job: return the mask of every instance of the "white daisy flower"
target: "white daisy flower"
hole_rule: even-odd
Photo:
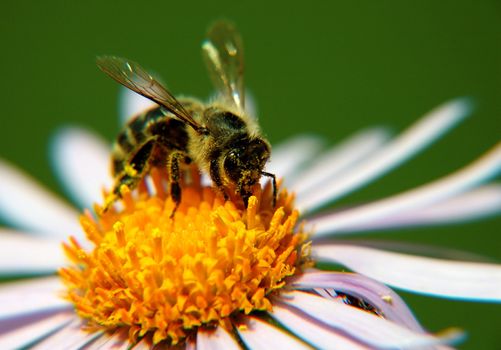
[[[498,214],[501,209],[501,186],[490,182],[501,171],[501,143],[461,170],[423,186],[373,202],[342,210],[318,213],[319,209],[351,193],[395,168],[432,143],[468,115],[470,107],[467,100],[455,100],[434,110],[395,138],[382,128],[363,130],[335,148],[323,152],[318,138],[301,135],[275,147],[269,170],[284,178],[276,209],[271,206],[271,186],[266,183],[250,201],[246,211],[230,201],[225,202],[208,187],[195,178],[183,188],[183,200],[173,219],[169,218],[174,204],[165,191],[162,174],[156,172],[134,192],[123,192],[122,207],[98,215],[86,210],[78,222],[79,213],[12,165],[0,161],[0,212],[18,231],[2,228],[0,239],[0,271],[3,277],[26,276],[22,281],[8,282],[0,285],[0,348],[69,349],[160,349],[164,348],[211,349],[230,348],[273,349],[328,348],[345,349],[444,348],[462,337],[461,331],[451,330],[433,335],[423,329],[400,297],[388,287],[440,297],[489,302],[501,302],[501,265],[474,262],[454,261],[398,253],[348,241],[341,238],[373,230],[457,222]],[[108,169],[109,147],[98,136],[81,128],[67,128],[60,132],[54,144],[53,153],[59,176],[78,206],[89,207],[102,201],[101,189],[111,187]],[[144,107],[144,100],[127,92],[122,114],[130,116]],[[315,268],[315,263],[334,263],[343,269],[325,271]],[[59,244],[63,240],[66,254],[66,259]]]

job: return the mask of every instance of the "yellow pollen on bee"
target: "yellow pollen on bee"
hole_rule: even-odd
[[[270,311],[272,307],[270,297],[286,285],[287,278],[299,273],[308,260],[307,234],[295,232],[298,213],[292,206],[293,198],[284,190],[278,195],[276,209],[272,207],[272,192],[270,186],[255,191],[255,195],[249,198],[247,210],[236,200],[226,202],[210,188],[197,185],[183,187],[182,202],[171,219],[171,214],[175,205],[171,198],[158,190],[153,194],[143,185],[134,191],[122,190],[121,209],[100,210],[96,219],[89,212],[81,216],[81,225],[95,248],[86,252],[73,237],[63,247],[72,264],[60,270],[60,274],[68,289],[65,297],[74,303],[77,313],[86,320],[90,328],[112,330],[126,326],[132,343],[145,335],[155,343],[166,341],[172,345],[181,342],[199,327],[231,327],[233,318],[256,311]]]
[[[134,167],[129,164],[126,164],[124,169],[126,174],[131,177],[133,177],[137,176],[137,171]]]

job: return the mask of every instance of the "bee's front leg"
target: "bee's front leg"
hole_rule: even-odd
[[[168,172],[169,176],[170,190],[170,194],[175,204],[175,206],[170,216],[172,218],[180,204],[181,200],[181,188],[179,183],[181,175],[180,164],[182,162],[187,163],[188,158],[185,152],[178,151],[174,151],[169,154],[167,161]]]
[[[223,194],[225,200],[228,201],[229,197],[224,188],[220,173],[220,168],[218,159],[212,159],[210,163],[210,176],[214,186],[218,189],[221,194]]]
[[[135,189],[140,181],[144,178],[144,174],[149,170],[151,160],[156,140],[155,138],[151,138],[139,147],[136,153],[129,159],[124,167],[124,170],[118,175],[112,192],[105,201],[104,211],[107,211],[117,199],[121,198],[121,188],[125,185],[131,190]]]

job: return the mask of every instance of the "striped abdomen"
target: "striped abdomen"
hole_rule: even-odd
[[[146,111],[132,119],[119,134],[114,145],[112,155],[112,172],[115,177],[120,177],[125,171],[127,165],[129,165],[138,172],[139,177],[151,166],[161,166],[165,164],[167,157],[169,153],[176,150],[186,152],[188,141],[188,134],[186,130],[186,124],[176,119],[164,115],[160,108],[158,107]]]

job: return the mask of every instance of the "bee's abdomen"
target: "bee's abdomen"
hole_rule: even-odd
[[[137,116],[130,121],[119,134],[115,142],[112,153],[112,171],[114,176],[123,172],[125,167],[144,144],[154,138],[157,151],[155,162],[162,161],[157,158],[165,156],[172,150],[186,150],[188,142],[188,134],[186,130],[186,126],[183,122],[165,115],[160,108],[155,108]]]

